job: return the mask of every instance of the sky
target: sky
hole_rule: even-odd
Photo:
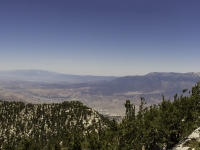
[[[152,72],[200,72],[200,8],[200,0],[0,0],[0,70],[20,70],[37,69],[51,71],[68,74],[85,75],[115,76],[138,75],[143,75]]]

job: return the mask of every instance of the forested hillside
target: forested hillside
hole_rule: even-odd
[[[95,148],[96,144],[97,140],[93,141],[96,137],[90,137],[92,136],[96,136],[110,126],[111,122],[109,120],[92,109],[85,106],[81,103],[76,101],[67,102],[50,104],[25,104],[21,102],[8,102],[4,101],[0,103],[0,144],[1,148],[6,150],[9,149],[48,149],[46,150],[55,149],[59,149],[64,146],[67,149],[80,149],[80,147],[90,148],[91,149]],[[87,141],[85,141],[85,137],[87,137]]]
[[[144,98],[141,98],[141,103],[139,107],[139,112],[135,116],[135,110],[134,106],[129,102],[131,101],[126,101],[126,116],[120,125],[120,145],[122,150],[125,146],[125,149],[130,149],[132,148],[140,150],[144,145],[146,149],[154,150],[165,147],[166,149],[170,149],[177,143],[182,139],[186,137],[195,129],[200,126],[200,82],[198,82],[192,89],[190,92],[185,89],[181,92],[183,92],[179,97],[176,93],[173,100],[174,101],[166,100],[163,95],[163,101],[157,105],[153,105],[149,107],[145,107],[145,102]],[[190,94],[188,96],[187,92]]]
[[[166,100],[164,96],[162,102],[145,108],[145,99],[141,97],[141,103],[139,107],[139,111],[135,113],[135,107],[128,99],[125,104],[126,110],[126,114],[121,123],[117,124],[114,120],[111,121],[81,103],[76,101],[51,104],[25,104],[21,102],[1,102],[0,107],[0,118],[1,122],[0,127],[0,139],[1,149],[5,150],[9,149],[18,150],[33,149],[60,150],[79,150],[83,149],[88,150],[131,150],[129,149],[141,150],[143,146],[147,150],[156,150],[161,148],[170,149],[181,140],[189,135],[192,131],[200,126],[200,81],[190,90],[184,89],[181,95],[175,95],[173,100]],[[190,146],[196,148],[200,145],[196,139],[194,139],[195,146]]]

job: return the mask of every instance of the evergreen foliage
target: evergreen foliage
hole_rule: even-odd
[[[65,102],[61,103],[45,104],[25,104],[21,102],[12,102],[2,101],[0,104],[0,149],[25,150],[43,149],[50,150],[60,150],[61,148],[77,150],[83,147],[87,148],[94,147],[99,147],[100,143],[95,139],[99,139],[101,134],[109,127],[112,122],[99,113],[77,101]],[[91,137],[89,138],[86,141],[86,137]]]
[[[182,139],[188,135],[196,128],[200,126],[200,81],[192,88],[192,92],[188,92],[191,94],[186,94],[186,88],[180,96],[176,94],[173,101],[165,100],[164,95],[162,102],[157,105],[153,105],[149,107],[144,107],[145,103],[144,98],[141,98],[141,103],[137,115],[133,117],[134,111],[134,107],[128,99],[125,104],[126,110],[126,115],[121,124],[120,125],[120,132],[122,133],[120,137],[120,149],[136,149],[141,150],[143,145],[148,150],[155,150],[166,146],[166,150],[171,148]]]

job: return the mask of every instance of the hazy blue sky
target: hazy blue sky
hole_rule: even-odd
[[[0,70],[33,69],[39,69],[70,74],[93,75],[113,75],[117,76],[130,75],[139,75],[151,72],[200,72],[200,0],[0,0]]]

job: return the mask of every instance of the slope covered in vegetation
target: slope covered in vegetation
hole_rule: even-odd
[[[49,104],[25,104],[21,102],[5,102],[0,102],[0,118],[1,122],[0,127],[0,145],[2,149],[27,149],[26,146],[30,147],[30,149],[60,149],[60,147],[64,147],[68,149],[76,149],[82,145],[85,147],[93,146],[93,143],[89,143],[91,138],[89,136],[87,143],[84,138],[93,134],[95,135],[106,129],[111,123],[108,119],[101,115],[99,113],[77,101],[59,103]]]
[[[145,103],[145,99],[141,98],[141,103],[139,108],[139,112],[136,116],[134,106],[129,102],[131,101],[126,101],[125,108],[126,106],[126,116],[120,125],[119,133],[121,133],[119,139],[120,144],[119,145],[120,149],[141,149],[143,145],[147,149],[155,150],[165,146],[166,150],[171,148],[182,139],[191,133],[195,129],[200,126],[200,81],[192,89],[192,91],[189,91],[187,95],[187,89],[183,90],[183,94],[179,96],[176,94],[173,101],[167,100],[166,101],[163,95],[163,101],[159,104],[148,107],[144,107]]]
[[[183,93],[179,97],[176,93],[173,100],[166,100],[163,95],[163,101],[157,105],[153,105],[149,107],[145,107],[145,99],[141,97],[141,103],[139,107],[139,110],[136,115],[134,104],[133,106],[128,99],[125,104],[126,110],[126,114],[121,123],[117,124],[114,120],[111,121],[97,112],[79,102],[65,102],[58,104],[25,104],[21,102],[1,102],[0,107],[0,118],[1,122],[0,127],[0,143],[1,149],[12,149],[16,150],[29,149],[42,149],[55,150],[59,149],[66,150],[79,150],[83,149],[88,150],[130,150],[128,149],[141,150],[143,146],[148,150],[154,150],[162,148],[170,149],[182,139],[191,133],[195,129],[200,126],[200,80],[192,89],[191,91],[183,90]]]

